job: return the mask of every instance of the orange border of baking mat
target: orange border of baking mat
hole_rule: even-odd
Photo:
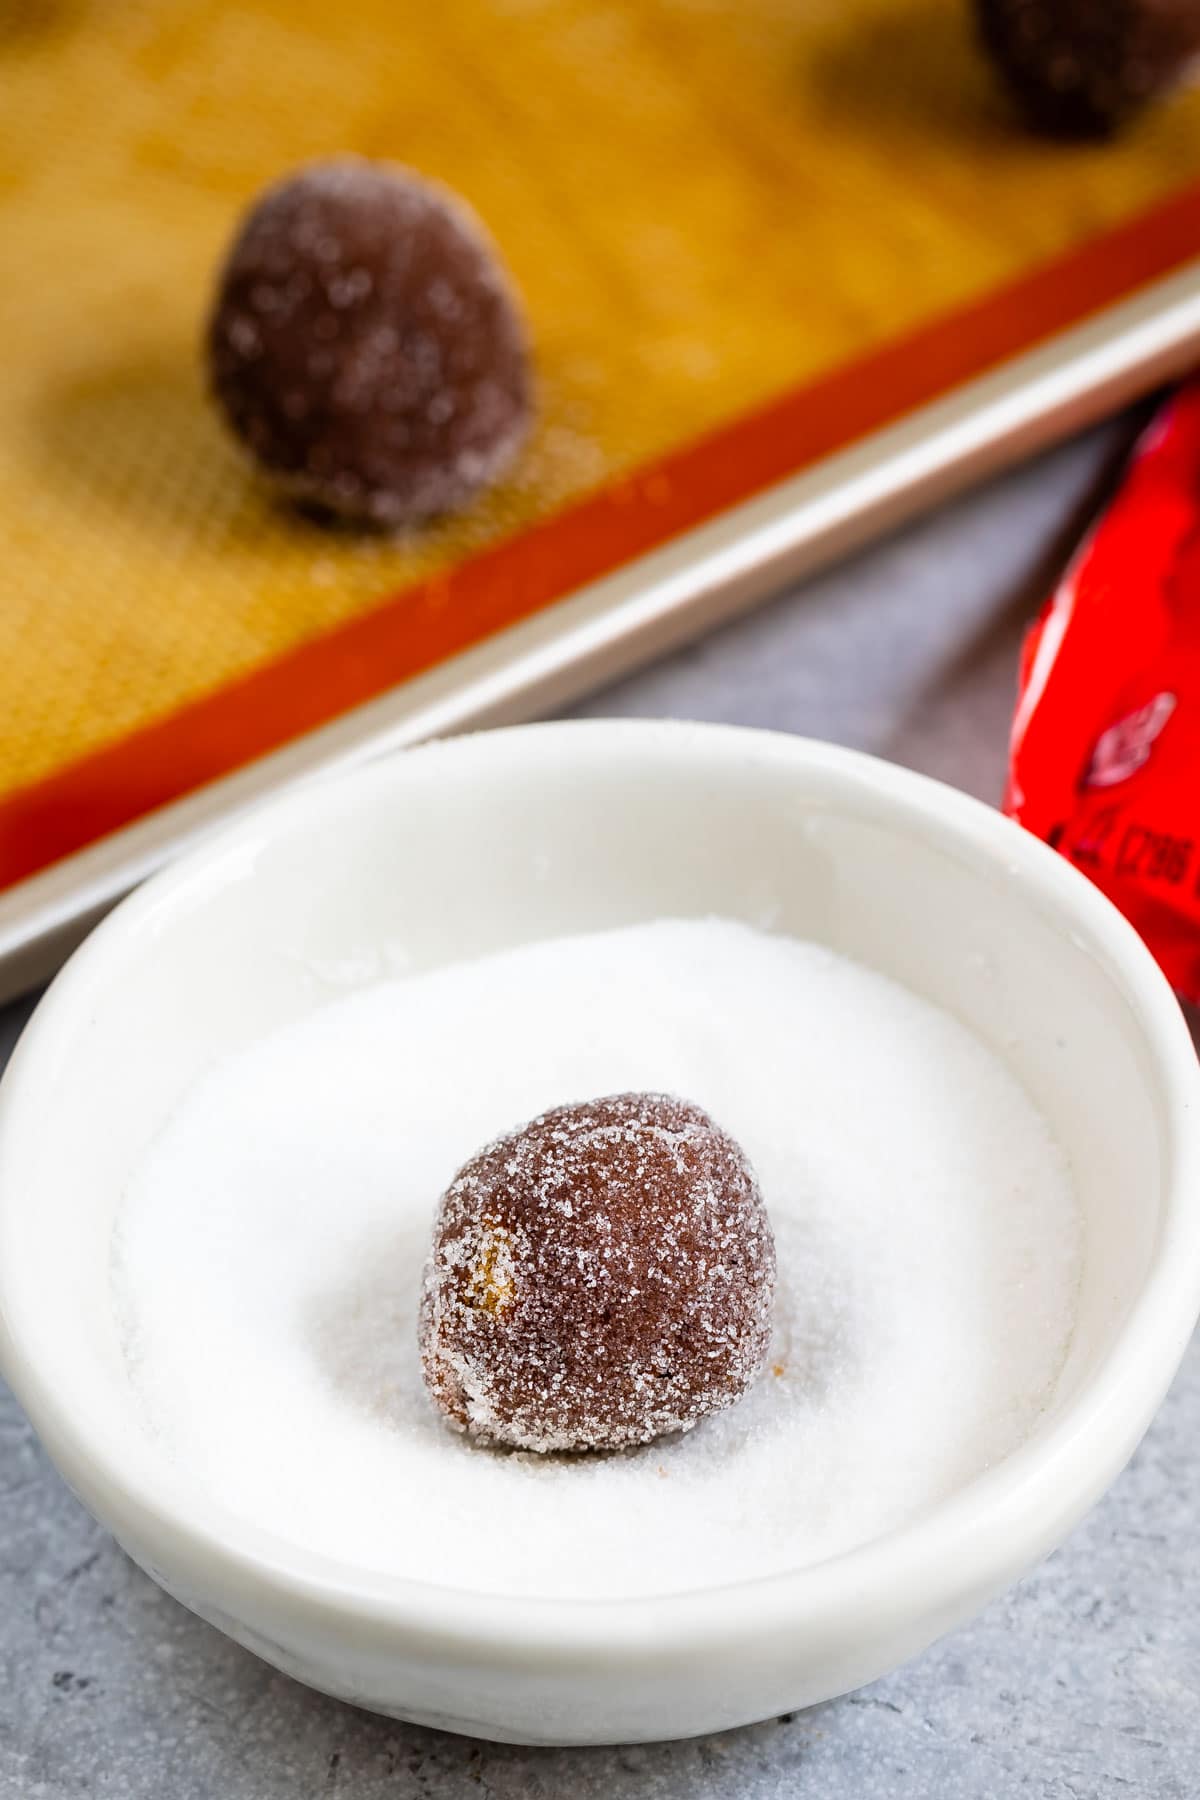
[[[0,800],[0,886],[7,887],[214,779],[288,743],[538,611],[676,536],[855,442],[1173,271],[1200,253],[1200,184],[1006,285],[717,429],[443,573],[405,589],[218,690]]]

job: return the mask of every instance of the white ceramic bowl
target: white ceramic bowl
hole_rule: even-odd
[[[142,1567],[196,1612],[298,1678],[367,1707],[486,1738],[557,1743],[650,1740],[720,1729],[812,1703],[877,1677],[968,1616],[1056,1545],[1126,1462],[1174,1374],[1200,1305],[1200,1188],[1197,1183],[1195,1054],[1173,998],[1135,934],[1078,873],[1012,824],[951,790],[856,755],[782,736],[685,725],[603,723],[530,727],[433,746],[288,794],[149,883],[97,930],[52,988],[19,1046],[0,1095],[0,1346],[4,1371],[67,1480]],[[1086,1262],[1075,1339],[1055,1406],[1023,1448],[900,1530],[815,1568],[663,1598],[606,1602],[500,1598],[392,1578],[312,1555],[221,1511],[175,1476],[139,1428],[110,1312],[109,1231],[127,1170],[178,1095],[210,1061],[379,971],[397,945],[417,968],[533,938],[670,915],[717,913],[827,941],[948,1007],[1008,1057],[1071,1153],[1086,1219]]]

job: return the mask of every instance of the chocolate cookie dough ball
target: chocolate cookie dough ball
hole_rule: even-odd
[[[388,529],[407,526],[460,506],[509,464],[528,425],[531,404],[528,344],[515,296],[488,238],[474,215],[451,195],[398,167],[348,157],[309,166],[267,190],[247,215],[221,274],[207,340],[211,387],[230,425],[264,470],[291,496],[334,514]]]
[[[1179,82],[1200,49],[1200,0],[975,0],[982,41],[1031,125],[1050,135],[1091,138],[1110,136],[1144,106]]]
[[[557,1108],[490,1146],[464,1165],[441,1200],[422,1296],[420,1348],[426,1384],[435,1403],[454,1425],[489,1441],[541,1452],[608,1449],[647,1442],[663,1433],[683,1431],[735,1401],[758,1375],[768,1348],[775,1272],[774,1240],[753,1171],[738,1145],[697,1106],[667,1095],[630,1093]]]

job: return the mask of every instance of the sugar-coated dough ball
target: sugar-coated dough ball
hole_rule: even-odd
[[[1176,84],[1200,50],[1200,0],[974,0],[983,43],[1030,123],[1047,134],[1070,137],[1106,137],[1116,132],[1132,115]]]
[[[268,189],[250,209],[228,254],[210,318],[207,347],[211,388],[231,427],[266,473],[292,496],[333,514],[385,528],[405,527],[461,506],[509,464],[527,429],[532,403],[527,336],[514,293],[491,243],[474,214],[454,196],[399,167],[346,156],[308,166]]]
[[[454,1425],[489,1441],[535,1451],[599,1450],[644,1443],[664,1433],[683,1431],[735,1401],[759,1374],[768,1348],[775,1274],[775,1242],[754,1174],[740,1147],[700,1107],[667,1095],[630,1093],[556,1108],[484,1149],[461,1169],[441,1200],[422,1296],[419,1344],[426,1384],[435,1403]]]

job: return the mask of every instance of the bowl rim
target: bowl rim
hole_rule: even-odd
[[[698,1652],[706,1643],[756,1640],[779,1626],[793,1632],[838,1627],[860,1613],[947,1611],[964,1591],[993,1592],[1057,1542],[1126,1462],[1175,1373],[1200,1309],[1200,1156],[1194,1125],[1200,1113],[1200,1068],[1182,1012],[1151,954],[1119,911],[1066,859],[992,808],[940,782],[859,752],[775,731],[664,720],[585,720],[526,725],[439,741],[295,785],[219,830],[116,907],[74,954],[36,1008],[0,1085],[0,1368],[67,1479],[105,1494],[101,1511],[127,1524],[117,1535],[160,1547],[164,1560],[191,1569],[200,1585],[218,1568],[227,1582],[386,1632],[585,1661],[626,1659],[632,1642],[645,1651]],[[133,1483],[122,1466],[119,1444],[72,1411],[69,1392],[56,1391],[39,1370],[37,1307],[26,1303],[8,1246],[9,1221],[19,1212],[44,1113],[38,1099],[63,1034],[75,1029],[96,977],[148,924],[216,875],[223,861],[312,825],[354,789],[402,790],[408,770],[478,758],[494,779],[509,761],[552,750],[557,758],[591,750],[692,761],[700,754],[835,779],[890,815],[900,830],[922,829],[1024,889],[1097,955],[1131,1007],[1150,1058],[1162,1108],[1164,1195],[1160,1226],[1144,1282],[1111,1349],[1061,1414],[1042,1433],[896,1529],[819,1564],[678,1592],[603,1598],[497,1594],[382,1573],[308,1550],[230,1512],[172,1477]]]

